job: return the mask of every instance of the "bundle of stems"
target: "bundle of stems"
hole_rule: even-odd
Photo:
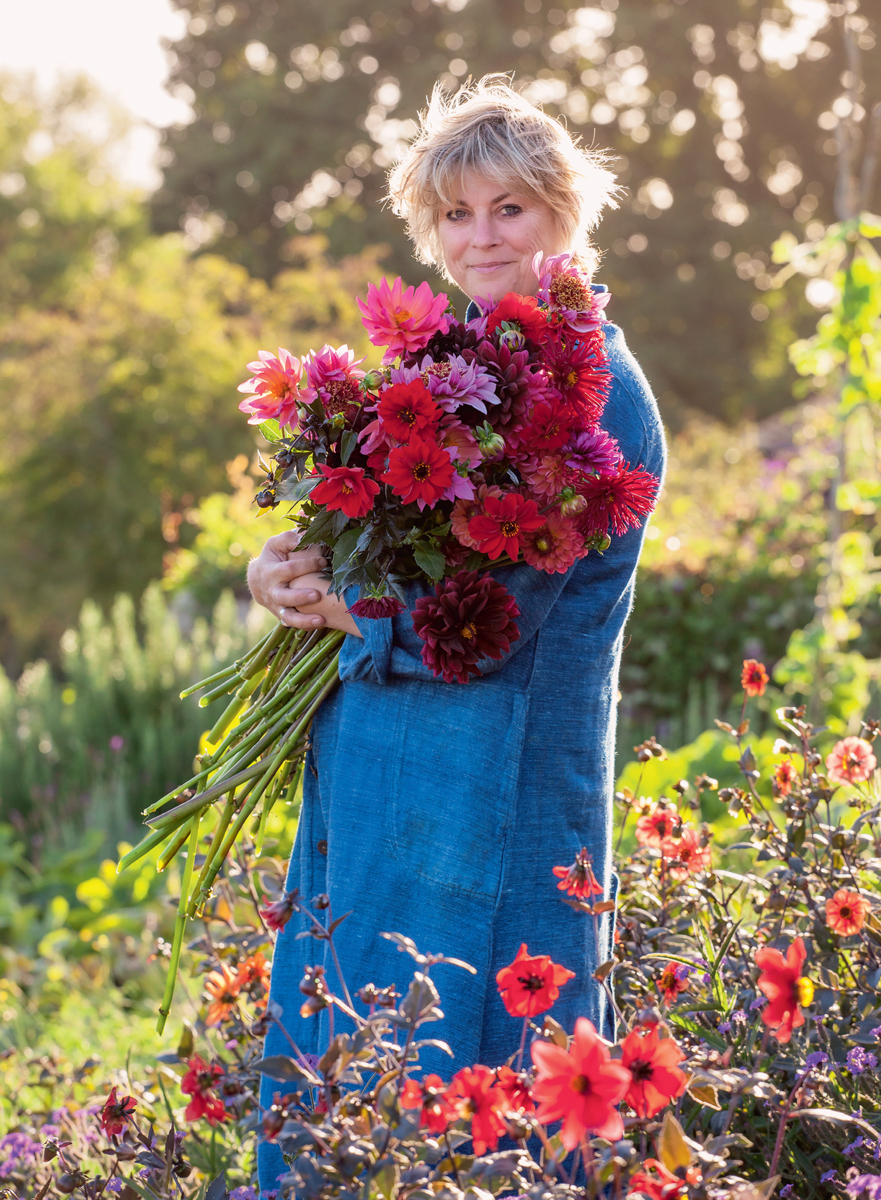
[[[269,815],[279,799],[293,800],[302,775],[311,722],[320,705],[338,683],[339,647],[345,635],[337,630],[308,632],[278,626],[237,662],[181,693],[181,699],[203,691],[199,706],[205,707],[225,694],[232,698],[207,735],[207,752],[196,758],[197,774],[143,810],[152,831],[120,860],[118,870],[124,870],[159,846],[158,865],[162,870],[187,846],[165,990],[156,1030],[162,1033],[170,1010],[187,920],[200,914],[210,897],[214,882],[249,820],[253,817],[251,831],[259,855]],[[199,845],[207,841],[208,850],[200,856]]]

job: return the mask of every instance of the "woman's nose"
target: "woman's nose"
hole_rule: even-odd
[[[500,240],[496,226],[491,216],[484,216],[476,215],[473,227],[472,242],[476,247],[487,248],[498,244]]]

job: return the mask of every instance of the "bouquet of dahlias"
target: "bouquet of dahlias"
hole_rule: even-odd
[[[370,341],[386,350],[379,370],[364,371],[348,346],[310,351],[302,359],[281,348],[276,356],[261,350],[240,390],[248,396],[239,406],[273,446],[272,465],[255,501],[262,510],[288,502],[303,545],[321,545],[332,565],[331,591],[350,597],[351,614],[363,620],[393,617],[406,609],[406,583],[430,583],[434,590],[416,601],[411,615],[426,667],[446,682],[466,683],[479,672],[481,658],[501,659],[519,637],[516,599],[485,568],[521,562],[548,573],[562,572],[640,522],[653,508],[659,481],[641,466],[628,464],[600,422],[611,384],[601,324],[609,293],[595,293],[568,253],[543,260],[535,260],[538,297],[508,293],[498,304],[478,302],[479,316],[458,322],[445,295],[384,280],[358,302]],[[191,849],[181,899],[181,925],[202,907],[227,853],[262,799],[256,837],[260,839],[273,803],[298,785],[311,718],[338,678],[339,632],[297,632],[280,626],[244,660],[190,690],[210,689],[200,703],[236,693],[210,733],[194,779],[147,810],[152,813],[174,798],[177,806],[149,820],[156,831],[123,860],[127,864],[164,840],[160,863],[168,863],[189,837]],[[217,824],[196,884],[192,882],[193,854],[203,819]],[[226,796],[225,808],[215,817],[214,802]],[[170,986],[177,968],[173,950]]]

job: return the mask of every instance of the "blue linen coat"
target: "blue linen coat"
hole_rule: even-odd
[[[570,1033],[578,1016],[587,1016],[610,1038],[614,1019],[593,970],[612,956],[613,914],[600,918],[598,947],[591,918],[564,904],[551,868],[572,862],[580,847],[587,847],[606,898],[615,898],[617,883],[611,864],[612,802],[618,669],[644,527],[614,539],[603,556],[593,552],[565,573],[549,575],[522,564],[493,571],[517,599],[521,637],[502,660],[482,660],[482,677],[463,685],[435,681],[424,664],[408,610],[392,619],[357,621],[364,640],[346,637],[340,660],[341,685],[321,708],[314,722],[300,821],[287,881],[308,902],[319,893],[329,893],[335,916],[353,910],[334,937],[351,993],[369,982],[406,992],[415,963],[379,934],[391,930],[413,938],[420,950],[459,957],[477,968],[476,976],[446,964],[432,970],[446,1017],[422,1033],[449,1042],[454,1058],[428,1048],[419,1064],[446,1077],[466,1064],[500,1065],[518,1048],[522,1022],[508,1016],[496,989],[495,974],[515,957],[521,943],[574,971],[552,1012]],[[613,382],[601,424],[617,440],[626,460],[663,477],[666,449],[655,399],[618,326],[605,324],[606,345]],[[302,1019],[298,986],[306,965],[322,963],[332,991],[339,986],[326,943],[296,937],[308,924],[296,913],[275,943],[270,995],[284,1009],[283,1022],[303,1052],[321,1054],[327,1043],[327,1015]],[[263,1143],[258,1152],[261,1187],[270,1190],[285,1168],[278,1147]],[[291,1053],[282,1033],[274,1027],[266,1039],[266,1055]],[[265,1107],[282,1085],[264,1079],[261,1100]],[[412,585],[407,608],[428,589]],[[337,1013],[336,1031],[347,1028]]]

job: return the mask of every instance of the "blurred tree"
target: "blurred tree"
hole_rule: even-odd
[[[287,0],[173,0],[191,14],[188,34],[173,46],[172,88],[194,103],[194,121],[165,131],[164,184],[153,200],[158,229],[184,228],[193,245],[208,245],[268,279],[283,265],[291,230],[326,229],[335,256],[379,240],[389,244],[388,270],[415,278],[432,276],[413,263],[396,219],[381,207],[385,169],[415,127],[412,120],[436,78],[452,88],[468,74],[513,70],[526,92],[591,142],[613,146],[628,197],[603,223],[598,240],[609,251],[601,275],[614,292],[614,317],[624,326],[660,397],[667,419],[693,408],[727,419],[761,415],[789,404],[792,376],[784,347],[808,327],[810,312],[797,290],[770,293],[769,248],[780,232],[831,218],[835,143],[845,59],[828,23],[843,5],[804,0],[766,7],[754,0],[602,0],[587,8],[564,0],[383,0],[372,13],[354,0],[306,6]],[[874,47],[874,25],[848,0],[862,48]],[[869,65],[868,92],[879,93],[878,55]]]

